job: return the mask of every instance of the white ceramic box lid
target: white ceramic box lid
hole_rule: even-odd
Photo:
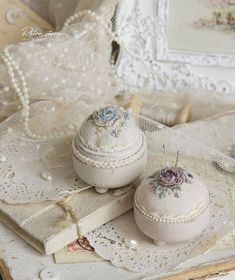
[[[108,105],[98,111],[94,112],[83,124],[77,136],[75,141],[77,147],[82,146],[82,149],[91,152],[100,154],[113,153],[124,151],[132,148],[137,146],[142,140],[142,133],[136,124],[131,112],[127,111],[120,107],[112,105]]]

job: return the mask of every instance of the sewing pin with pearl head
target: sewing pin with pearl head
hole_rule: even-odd
[[[177,155],[175,164],[175,168],[177,168],[178,163],[180,154],[180,151],[177,151]]]
[[[166,166],[168,167],[169,166],[167,154],[166,145],[163,145],[164,156],[165,158]]]

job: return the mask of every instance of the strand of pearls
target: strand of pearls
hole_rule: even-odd
[[[105,25],[100,17],[94,12],[90,10],[85,10],[83,11],[77,12],[70,16],[65,22],[62,29],[62,32],[66,32],[69,26],[70,25],[76,20],[78,20],[83,17],[86,16],[90,16],[94,20],[99,23],[102,27],[104,27],[113,40],[117,41],[117,40],[113,33],[108,26]],[[112,56],[110,62],[112,69],[112,73],[114,78],[117,81],[121,82],[119,77],[116,72],[116,68],[114,59]]]
[[[35,139],[39,139],[46,140],[59,138],[64,137],[64,134],[39,135],[32,132],[29,126],[29,89],[28,91],[26,80],[24,76],[22,71],[19,68],[19,67],[14,61],[8,50],[8,48],[6,48],[1,56],[0,56],[2,60],[6,66],[12,85],[21,103],[22,107],[23,120],[25,132],[28,137]]]
[[[208,206],[210,202],[210,199],[208,194],[204,199],[203,202],[198,205],[196,209],[193,210],[189,213],[176,217],[164,216],[160,216],[157,212],[153,212],[145,208],[141,203],[137,196],[135,194],[134,202],[134,206],[146,217],[152,221],[157,222],[170,224],[175,223],[186,223],[192,221],[202,213],[203,213]]]
[[[29,105],[28,90],[26,87],[26,83],[22,73],[13,61],[13,60],[9,53],[7,48],[6,48],[3,55],[0,56],[2,60],[6,66],[12,85],[15,91],[18,96],[22,106],[23,119],[25,127],[25,130],[29,136],[35,138],[33,137],[33,133],[29,130],[28,122],[29,116]],[[24,92],[24,95],[22,92],[16,78],[16,70],[18,73],[18,77],[22,84]]]
[[[3,53],[0,57],[6,66],[12,85],[16,93],[17,94],[22,105],[22,110],[24,127],[26,135],[31,138],[38,139],[47,140],[60,138],[66,135],[63,133],[54,133],[50,135],[42,135],[36,134],[32,132],[29,126],[29,90],[27,86],[26,80],[22,72],[19,67],[15,62],[13,58],[10,54],[7,47]],[[65,22],[62,31],[65,32],[70,24],[75,21],[75,20],[87,15],[94,19],[97,22],[104,28],[112,39],[112,40],[117,42],[120,46],[123,49],[130,55],[138,60],[142,61],[147,71],[147,76],[148,74],[147,80],[149,83],[150,89],[153,85],[153,81],[149,78],[151,77],[151,72],[148,66],[143,57],[136,54],[126,47],[123,43],[117,36],[117,35],[113,33],[107,25],[103,23],[102,18],[100,17],[90,10],[85,10],[76,13],[68,18]],[[117,74],[114,61],[111,57],[111,63],[113,75],[118,81],[119,78]]]

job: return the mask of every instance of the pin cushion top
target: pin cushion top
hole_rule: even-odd
[[[98,111],[94,112],[82,126],[76,138],[76,146],[83,146],[83,148],[87,149],[91,152],[102,154],[103,153],[109,153],[113,154],[116,152],[128,151],[132,154],[133,148],[136,149],[136,146],[140,146],[142,142],[143,134],[136,124],[134,119],[130,111],[127,111],[120,107],[114,105],[110,105],[105,107]]]
[[[180,167],[167,167],[154,173],[141,183],[137,191],[135,197],[135,207],[145,216],[152,221],[161,222],[176,223],[187,222],[200,215],[208,207],[209,201],[209,196],[207,188],[200,180],[199,178]]]

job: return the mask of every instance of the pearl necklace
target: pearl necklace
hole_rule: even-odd
[[[26,135],[34,139],[39,139],[46,140],[64,137],[64,134],[60,135],[58,134],[44,135],[40,135],[33,133],[29,127],[29,96],[28,94],[29,90],[28,90],[26,81],[22,71],[19,68],[19,67],[14,61],[12,57],[9,53],[7,47],[0,56],[0,57],[6,66],[10,79],[12,86],[17,94],[22,106],[22,111],[24,127]],[[18,81],[17,79],[18,76]]]
[[[28,137],[35,139],[48,140],[60,138],[65,136],[65,132],[59,133],[53,133],[50,135],[42,135],[36,134],[32,132],[29,126],[29,91],[26,80],[22,72],[19,67],[14,61],[13,57],[12,57],[9,52],[7,47],[4,51],[0,56],[6,67],[9,75],[12,86],[18,96],[22,106],[22,111],[24,127],[25,132]],[[153,80],[148,78],[152,77],[151,72],[148,66],[143,57],[136,54],[126,47],[123,43],[110,29],[107,25],[103,23],[102,18],[100,17],[90,10],[85,10],[76,13],[71,16],[66,20],[62,29],[62,32],[65,32],[69,26],[73,22],[77,19],[87,15],[93,18],[97,22],[105,29],[112,39],[112,40],[117,42],[127,53],[138,60],[142,61],[147,71],[147,80],[149,83],[149,88],[153,88]],[[116,68],[114,58],[111,58],[111,64],[113,75],[116,80],[120,80],[116,72]],[[49,36],[49,34],[46,35]]]

